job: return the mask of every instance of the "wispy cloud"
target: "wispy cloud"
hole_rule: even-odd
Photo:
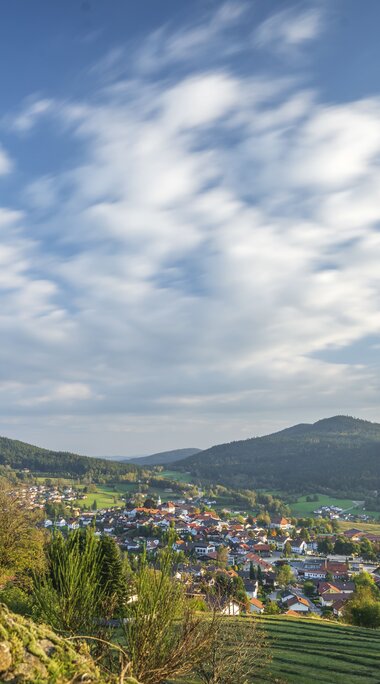
[[[17,114],[9,118],[9,122],[11,119],[11,125],[14,130],[20,133],[26,133],[30,131],[42,117],[48,114],[51,109],[53,104],[52,100],[44,98],[39,98],[34,96],[28,98],[27,102],[22,107],[21,111]]]
[[[7,152],[3,149],[1,145],[0,146],[0,176],[5,175],[11,172],[13,168],[13,163],[10,157]]]
[[[242,41],[237,30],[241,28],[243,18],[251,13],[249,3],[236,0],[222,2],[214,12],[205,11],[194,21],[189,21],[182,26],[166,24],[144,37],[131,52],[131,46],[119,45],[114,47],[91,68],[90,72],[108,80],[129,77],[156,77],[162,71],[171,66],[189,71],[196,65],[204,68],[204,60],[215,63],[228,56],[251,48],[249,42]]]
[[[283,9],[282,10],[264,20],[254,33],[254,41],[257,46],[261,48],[268,48],[276,52],[291,51],[312,40],[318,37],[323,27],[323,17],[321,9],[316,8],[299,11],[299,7]]]
[[[136,66],[144,72],[156,71],[169,63],[185,61],[193,61],[200,57],[204,51],[209,52],[218,46],[220,56],[224,53],[242,49],[242,45],[238,45],[237,38],[230,34],[232,29],[240,23],[241,19],[248,10],[248,3],[236,2],[223,2],[214,14],[209,15],[205,14],[202,19],[197,25],[172,31],[169,27],[164,27],[151,35],[138,52]]]

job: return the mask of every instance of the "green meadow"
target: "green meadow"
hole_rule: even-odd
[[[350,499],[342,499],[328,495],[318,494],[318,501],[311,501],[313,502],[306,501],[306,496],[299,497],[297,503],[291,504],[291,511],[293,515],[300,516],[310,515],[315,510],[322,506],[330,506],[334,505],[342,508],[343,509],[352,509],[351,513],[357,512],[362,510],[362,507],[357,508],[354,501]]]
[[[190,474],[183,472],[176,471],[167,469],[169,470],[164,470],[159,474],[163,477],[174,481],[186,483],[190,483],[192,482],[192,478]]]

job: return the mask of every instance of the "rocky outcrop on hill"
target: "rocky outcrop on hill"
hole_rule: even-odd
[[[45,682],[49,684],[112,684],[121,680],[117,678],[106,678],[102,675],[89,655],[76,644],[61,638],[45,625],[39,625],[30,620],[10,612],[6,606],[0,604],[0,682],[10,684],[41,684]],[[124,678],[124,684],[139,684],[132,678]]]

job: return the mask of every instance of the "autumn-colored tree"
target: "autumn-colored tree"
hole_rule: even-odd
[[[28,508],[19,488],[12,486],[4,479],[0,479],[0,576],[3,581],[10,577],[17,576],[19,583],[29,584],[32,571],[40,573],[45,565],[45,557],[43,548],[44,540],[44,532],[36,527],[36,523],[41,519],[41,511],[32,511]]]

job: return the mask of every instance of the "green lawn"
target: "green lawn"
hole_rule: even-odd
[[[91,507],[95,499],[98,509],[121,505],[125,502],[125,496],[128,492],[130,496],[138,491],[138,484],[121,482],[114,485],[96,485],[96,492],[92,492],[87,495],[85,499],[79,501],[79,505],[84,506]],[[143,492],[143,497],[152,497],[156,499],[160,496],[162,501],[166,501],[180,497],[179,492],[167,492],[166,489],[170,488],[170,481],[163,481],[161,486],[150,486],[147,492]],[[113,500],[116,496],[116,502]]]
[[[271,669],[275,676],[292,684],[311,684],[311,682],[319,682],[325,684],[380,684],[380,630],[372,630],[348,626],[316,619],[268,616],[259,618],[266,630],[271,644],[273,658]],[[267,681],[265,677],[258,681]]]
[[[121,506],[125,500],[125,494],[128,490],[124,487],[124,483],[119,484],[115,485],[115,489],[113,486],[101,485],[96,485],[96,491],[88,493],[85,499],[78,500],[78,504],[81,508],[82,506],[91,507],[95,499],[98,509],[107,508],[114,506]]]
[[[319,500],[311,502],[306,501],[306,496],[300,497],[299,498],[297,503],[291,504],[291,511],[293,515],[300,516],[310,515],[315,510],[324,505],[327,506],[335,505],[344,509],[352,509],[352,513],[363,511],[361,507],[357,508],[353,500],[349,499],[342,499],[333,496],[318,494]]]
[[[164,470],[159,474],[163,477],[174,481],[187,483],[191,483],[192,479],[191,475],[187,473],[183,472],[176,471],[170,470]]]

